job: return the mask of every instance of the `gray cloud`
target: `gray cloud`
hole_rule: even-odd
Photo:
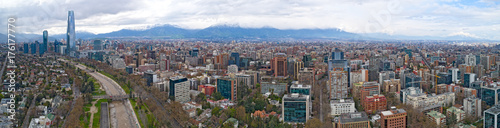
[[[305,1],[301,0],[166,0],[47,0],[40,2],[24,1],[20,0],[13,3],[0,3],[0,19],[5,19],[12,14],[18,17],[18,25],[21,32],[30,33],[41,33],[45,28],[51,33],[65,33],[67,10],[75,10],[76,27],[77,31],[87,31],[95,33],[104,33],[127,28],[139,29],[157,24],[169,24],[176,25],[186,28],[203,28],[219,24],[237,24],[244,27],[260,27],[269,26],[284,29],[313,28],[339,28],[348,32],[363,33],[370,33],[377,32],[400,35],[411,35],[416,36],[429,35],[446,36],[452,34],[475,34],[480,37],[498,39],[499,30],[490,28],[499,26],[500,18],[500,8],[498,0],[480,0],[475,3],[487,3],[488,6],[463,5],[459,1],[447,0],[424,0],[420,1],[406,0],[312,0]],[[0,24],[6,24],[5,20],[1,20]]]

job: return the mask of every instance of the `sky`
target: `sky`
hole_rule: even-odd
[[[7,34],[7,18],[16,16],[16,32],[20,33],[41,34],[43,30],[47,30],[49,34],[62,34],[66,33],[68,10],[74,10],[76,28],[76,32],[88,32],[96,34],[107,33],[124,29],[145,29],[156,26],[168,24],[188,29],[200,29],[216,25],[236,25],[248,28],[271,27],[280,29],[325,28],[337,28],[349,32],[362,34],[367,33],[381,33],[391,35],[422,36],[462,36],[494,40],[500,40],[500,4],[500,0],[0,0],[0,33]]]

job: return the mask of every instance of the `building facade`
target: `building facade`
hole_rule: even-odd
[[[190,84],[187,78],[181,77],[171,77],[169,83],[169,96],[173,96],[175,101],[180,102],[182,103],[187,102],[190,100],[189,92]]]
[[[394,107],[390,107],[392,108],[388,111],[382,111],[380,116],[381,116],[380,122],[381,128],[404,128],[408,125],[406,125],[407,115],[406,111],[403,109],[397,109]]]
[[[328,83],[329,87],[330,99],[340,99],[347,98],[348,94],[348,76],[349,76],[347,72],[342,70],[340,71],[329,71],[329,78]]]
[[[237,95],[237,84],[236,80],[228,77],[223,77],[225,78],[218,78],[217,81],[217,92],[221,93],[222,96],[227,99],[234,101],[236,101]]]
[[[341,115],[343,113],[352,113],[356,111],[355,105],[355,101],[354,103],[353,99],[341,99],[337,100],[331,100],[330,102],[331,110],[331,114],[332,116]]]
[[[282,107],[283,121],[286,123],[306,123],[310,116],[309,108],[310,106],[310,99],[309,95],[301,95],[297,93],[292,93],[294,94],[289,94],[284,96],[282,100]]]
[[[367,113],[373,113],[386,110],[387,108],[387,100],[385,96],[383,95],[378,95],[376,94],[372,96],[366,96],[363,102],[364,111]]]

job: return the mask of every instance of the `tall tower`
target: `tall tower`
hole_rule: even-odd
[[[43,44],[41,48],[40,49],[40,50],[44,49],[43,50],[41,53],[41,54],[45,53],[48,49],[47,50],[48,44],[48,32],[49,31],[45,30],[43,32]]]
[[[271,60],[271,68],[274,72],[274,76],[276,77],[281,76],[286,77],[287,75],[287,59],[286,54],[282,53],[277,53],[275,57]]]
[[[68,54],[68,55],[76,50],[75,41],[75,29],[74,16],[74,12],[72,11],[68,11],[68,18],[67,35],[67,49],[68,49],[66,54]]]

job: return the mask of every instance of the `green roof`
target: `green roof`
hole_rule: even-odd
[[[453,106],[453,107],[448,108],[447,111],[447,112],[450,111],[454,113],[466,113],[464,111]]]
[[[426,114],[436,119],[441,118],[445,118],[447,117],[443,114],[436,111],[431,111]]]
[[[55,116],[56,115],[51,114],[47,114],[47,118],[51,120],[52,122],[54,120]]]

